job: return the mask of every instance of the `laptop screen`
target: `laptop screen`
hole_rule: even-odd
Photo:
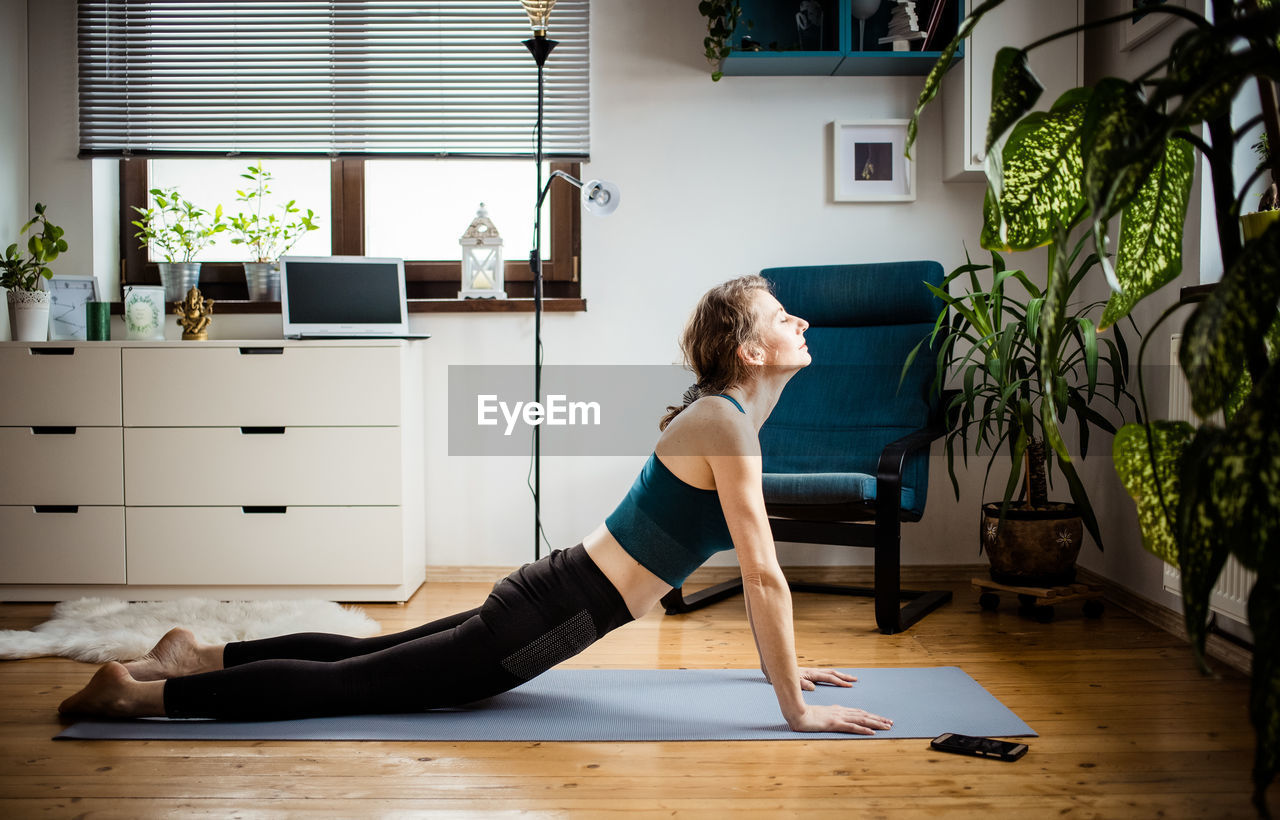
[[[407,326],[403,263],[401,259],[338,256],[334,257],[284,257],[281,267],[281,297],[285,336],[310,335],[403,335]]]

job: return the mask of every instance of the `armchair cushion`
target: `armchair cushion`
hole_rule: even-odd
[[[764,495],[767,503],[786,505],[820,505],[853,504],[871,502],[876,499],[876,476],[862,473],[822,473],[768,473],[763,476]],[[916,509],[915,491],[911,486],[902,489],[901,508],[912,510]]]

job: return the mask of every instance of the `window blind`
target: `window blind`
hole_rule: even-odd
[[[521,41],[532,35],[519,0],[472,0],[468,2],[394,2],[378,0],[297,0],[293,2],[170,0],[79,0],[78,11],[80,157],[175,156],[345,156],[530,157],[534,156],[538,68]],[[559,42],[545,66],[544,155],[551,160],[589,158],[588,0],[560,0],[551,16],[549,36]]]

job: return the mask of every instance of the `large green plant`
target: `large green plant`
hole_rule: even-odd
[[[1255,642],[1250,717],[1257,733],[1253,799],[1260,814],[1268,815],[1264,792],[1280,768],[1280,411],[1280,368],[1276,367],[1275,332],[1280,286],[1280,222],[1246,243],[1237,222],[1249,185],[1264,172],[1277,177],[1276,157],[1238,187],[1232,171],[1233,148],[1261,119],[1271,145],[1280,140],[1275,84],[1280,77],[1280,11],[1271,0],[1211,0],[1213,21],[1177,4],[1154,5],[1073,27],[1021,48],[1001,48],[994,65],[992,104],[986,139],[988,189],[984,204],[983,247],[1022,250],[1050,243],[1061,247],[1069,227],[1080,224],[1092,235],[1112,292],[1101,322],[1103,329],[1125,317],[1140,300],[1166,286],[1180,274],[1185,212],[1196,151],[1206,158],[1214,206],[1204,217],[1215,219],[1224,269],[1222,280],[1207,296],[1182,298],[1157,323],[1196,301],[1184,328],[1179,362],[1190,386],[1194,409],[1202,419],[1228,408],[1224,424],[1157,422],[1122,428],[1114,443],[1117,467],[1138,500],[1145,544],[1182,569],[1185,619],[1196,657],[1203,667],[1209,593],[1229,553],[1259,574],[1247,608]],[[1176,15],[1191,24],[1157,60],[1134,80],[1112,77],[1062,95],[1047,112],[1032,112],[1042,88],[1027,66],[1027,52],[1051,40],[1097,26],[1125,24],[1137,13]],[[908,151],[920,111],[934,97],[961,41],[1003,0],[988,0],[973,10],[928,76],[909,132]],[[1039,331],[1045,340],[1066,320],[1065,292],[1070,273],[1054,253]],[[1265,114],[1235,129],[1230,120],[1231,99],[1248,84],[1257,87]],[[1110,221],[1121,217],[1114,262],[1106,255]],[[1046,372],[1054,362],[1044,345],[1039,368]],[[1007,131],[1003,150],[992,150]]]
[[[27,243],[27,252],[25,256],[19,251],[17,242],[9,245],[0,259],[0,287],[16,290],[36,291],[41,289],[42,281],[53,277],[48,264],[69,248],[63,237],[63,229],[49,222],[46,216],[46,206],[37,202],[34,207],[35,215],[21,228],[20,233],[25,233],[34,226],[39,226],[40,230],[29,237]]]
[[[959,385],[948,405],[948,416],[958,420],[945,439],[949,473],[957,499],[960,489],[955,472],[955,452],[958,447],[964,459],[988,451],[987,479],[998,454],[1010,455],[1010,468],[1004,486],[1001,514],[1005,514],[1022,479],[1024,496],[1019,506],[1042,510],[1050,508],[1048,491],[1053,472],[1060,473],[1087,529],[1101,549],[1103,541],[1088,494],[1070,458],[1063,457],[1062,428],[1075,415],[1082,458],[1087,454],[1092,427],[1116,434],[1116,426],[1094,405],[1108,405],[1120,414],[1136,405],[1127,388],[1129,378],[1128,345],[1118,327],[1110,338],[1098,336],[1095,323],[1105,303],[1074,300],[1075,290],[1099,261],[1095,254],[1078,261],[1087,242],[1079,240],[1064,261],[1064,270],[1074,269],[1060,298],[1069,306],[1053,332],[1042,336],[1041,323],[1048,297],[1022,270],[1008,269],[1002,256],[993,250],[991,266],[968,262],[949,273],[940,288],[927,285],[945,304],[932,333],[909,354],[903,374],[924,344],[936,350],[935,388],[941,390],[953,372]],[[953,283],[968,278],[968,289],[958,296],[951,293]],[[982,284],[978,273],[992,270],[991,285]],[[1065,251],[1053,245],[1050,255]]]

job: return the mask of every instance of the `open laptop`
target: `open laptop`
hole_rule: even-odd
[[[318,257],[286,256],[281,258],[281,305],[284,337],[288,339],[362,339],[371,338],[418,339],[429,338],[429,334],[409,334],[403,259],[393,258],[338,256]]]

